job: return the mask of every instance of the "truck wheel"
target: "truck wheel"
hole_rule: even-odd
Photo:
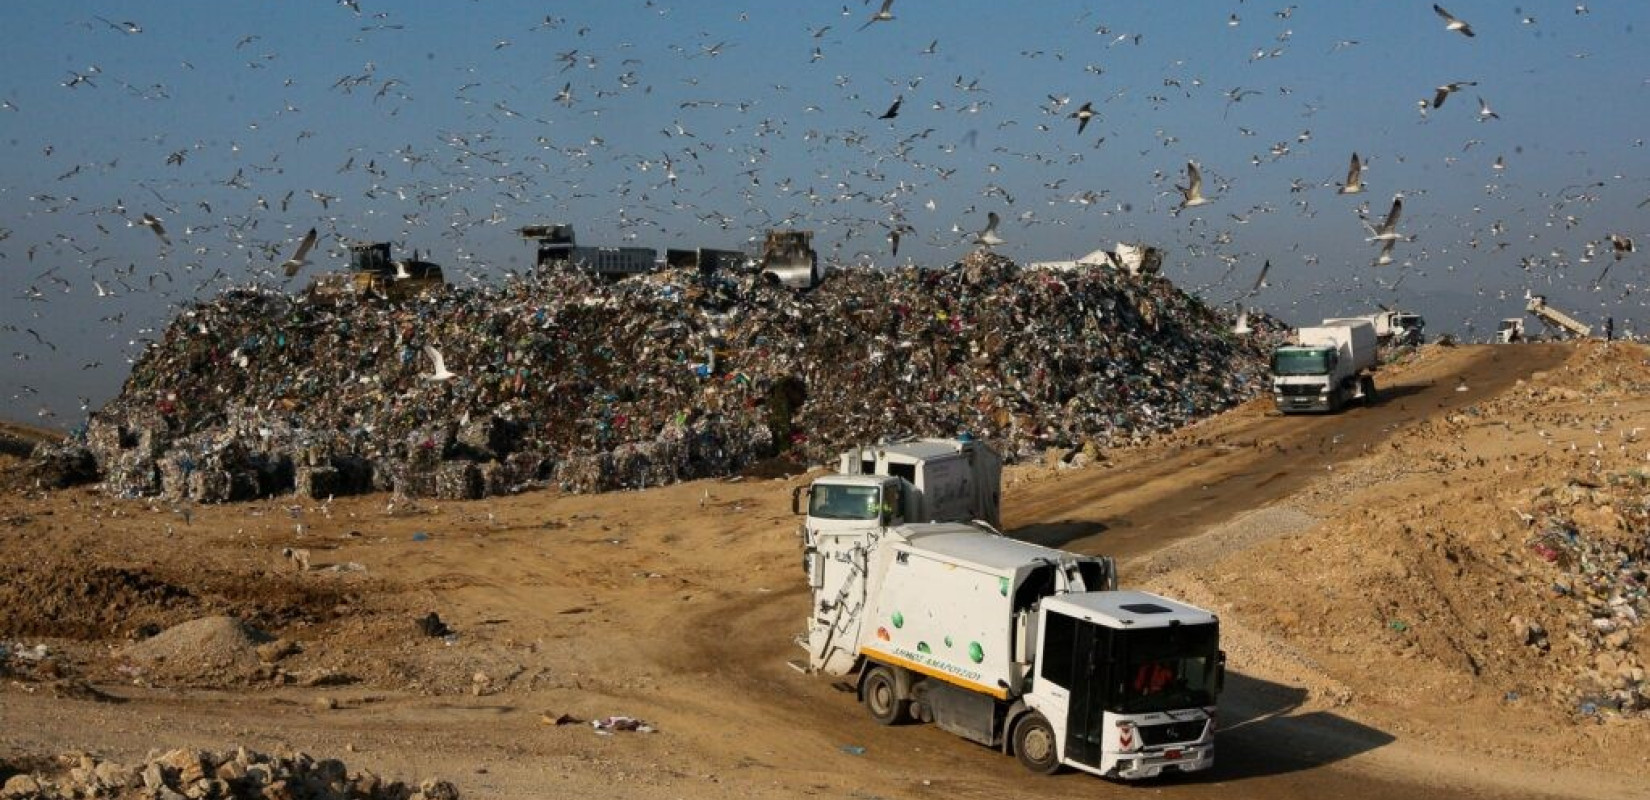
[[[1020,763],[1034,774],[1051,775],[1059,769],[1060,763],[1056,738],[1051,725],[1043,715],[1034,711],[1021,718],[1015,727],[1012,739],[1015,754]]]
[[[862,699],[872,718],[880,725],[893,725],[903,723],[909,719],[909,700],[899,697],[896,678],[888,667],[877,665],[868,668],[861,684]]]
[[[1375,381],[1373,376],[1366,376],[1361,379],[1361,385],[1362,401],[1364,406],[1369,407],[1374,406],[1377,401],[1377,393]]]

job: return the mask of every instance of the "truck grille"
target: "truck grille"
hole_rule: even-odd
[[[1320,391],[1320,386],[1312,384],[1285,384],[1278,387],[1278,392],[1283,395],[1288,396],[1317,396]]]
[[[1138,729],[1142,743],[1147,746],[1155,746],[1175,743],[1196,741],[1201,738],[1208,720],[1193,720],[1192,721],[1174,722],[1164,724],[1140,726]]]

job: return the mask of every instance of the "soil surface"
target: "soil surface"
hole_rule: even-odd
[[[791,669],[807,607],[789,491],[809,476],[769,474],[602,495],[539,493],[464,503],[398,502],[384,496],[206,506],[112,500],[86,489],[0,494],[0,775],[73,750],[135,760],[152,748],[301,750],[402,779],[448,778],[468,797],[1042,797],[1141,791],[1076,773],[1036,779],[1008,758],[928,726],[878,727],[841,686]],[[1380,402],[1331,416],[1279,416],[1265,399],[1082,468],[1015,466],[1004,477],[1005,528],[1019,538],[1119,558],[1125,586],[1155,590],[1217,611],[1230,666],[1214,770],[1148,784],[1154,797],[1650,797],[1650,716],[1612,703],[1650,663],[1650,637],[1623,623],[1607,631],[1596,621],[1631,600],[1633,574],[1610,572],[1650,535],[1650,350],[1635,344],[1428,347],[1379,373]],[[618,714],[638,718],[656,731],[600,733],[589,722]]]

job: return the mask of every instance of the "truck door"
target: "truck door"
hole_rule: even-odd
[[[1106,629],[1062,614],[1047,612],[1042,628],[1039,678],[1060,688],[1061,692],[1051,692],[1050,697],[1065,696],[1065,715],[1063,755],[1066,761],[1094,766],[1100,763],[1104,713],[1099,701],[1103,695],[1108,672],[1102,654],[1109,639]]]

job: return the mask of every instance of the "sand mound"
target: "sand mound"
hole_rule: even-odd
[[[85,564],[79,559],[47,555],[12,566],[6,580],[0,582],[0,637],[56,636],[85,639],[97,638],[121,631],[128,623],[152,621],[196,599],[188,589],[169,583],[143,570]]]
[[[261,662],[257,652],[258,645],[271,641],[273,637],[248,625],[234,616],[210,616],[183,623],[125,649],[124,655],[154,677],[189,682],[209,679],[214,683],[249,676],[260,668]]]

